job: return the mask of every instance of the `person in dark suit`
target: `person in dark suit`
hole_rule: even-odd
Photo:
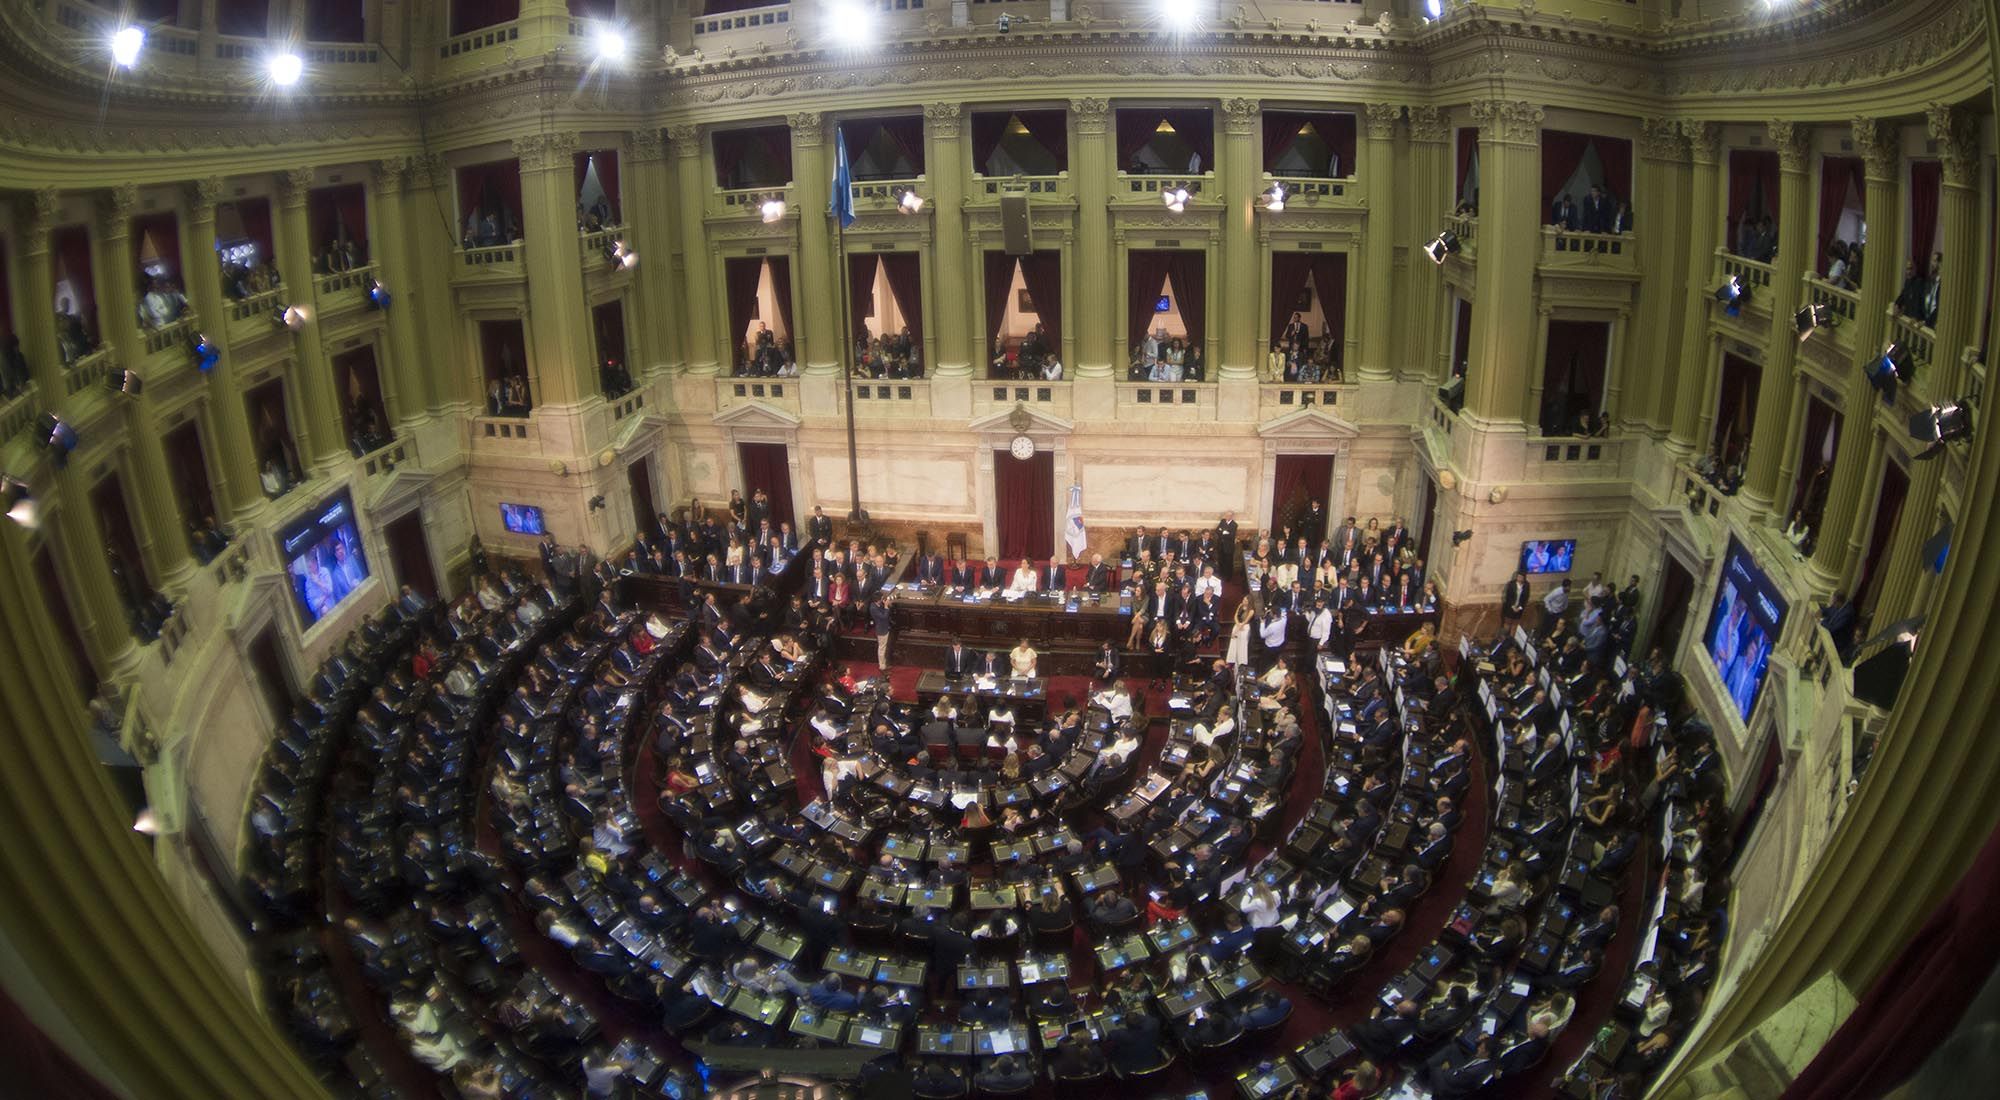
[[[1517,571],[1514,576],[1503,589],[1501,616],[1504,629],[1521,621],[1529,602],[1530,590],[1526,574]]]
[[[1214,528],[1214,537],[1218,546],[1217,573],[1226,580],[1233,576],[1240,547],[1238,543],[1238,524],[1233,512],[1225,512]]]
[[[977,658],[973,652],[965,648],[959,638],[954,637],[945,654],[945,673],[948,679],[957,679],[970,675],[975,669]]]
[[[996,558],[988,557],[979,569],[975,587],[986,589],[1005,589],[1009,578],[998,564]]]
[[[1580,227],[1584,232],[1599,233],[1609,232],[1615,207],[1611,200],[1600,187],[1592,185],[1586,194],[1580,206]]]
[[[1093,666],[1093,676],[1098,680],[1108,683],[1118,678],[1122,672],[1122,658],[1114,644],[1110,641],[1101,642],[1099,655]]]
[[[945,562],[941,554],[933,551],[919,557],[915,564],[914,579],[918,584],[940,585],[944,582],[945,572]]]
[[[806,525],[807,536],[812,541],[823,544],[831,544],[833,537],[833,528],[831,519],[825,515],[821,506],[815,505]]]
[[[1312,499],[1305,514],[1298,520],[1297,533],[1306,539],[1308,546],[1317,546],[1326,536],[1329,517],[1322,502],[1317,499]]]
[[[1067,587],[1067,568],[1052,558],[1039,572],[1037,579],[1038,589],[1043,592],[1062,593]]]
[[[1156,582],[1146,600],[1148,618],[1153,621],[1173,622],[1178,618],[1180,610],[1180,599],[1169,587],[1165,580]]]
[[[1121,1073],[1141,1072],[1152,1068],[1162,1061],[1160,1021],[1148,1011],[1131,1011],[1121,1017],[1119,1024],[1106,1034],[1104,1042],[1104,1050],[1114,1069]]]
[[[1419,1006],[1415,1001],[1406,999],[1397,1002],[1391,1009],[1385,1010],[1378,1004],[1370,1017],[1355,1024],[1352,1031],[1356,1043],[1366,1051],[1378,1058],[1390,1057],[1415,1033],[1419,1022]]]
[[[1565,191],[1552,205],[1548,223],[1562,230],[1573,231],[1580,227],[1580,215],[1575,203]]]
[[[1094,593],[1101,594],[1109,591],[1111,584],[1111,576],[1110,567],[1104,563],[1100,554],[1093,554],[1085,577],[1085,588]]]
[[[1502,1077],[1519,1074],[1534,1066],[1548,1053],[1550,1046],[1548,1025],[1544,1021],[1537,1020],[1528,1024],[1524,1033],[1513,1037],[1501,1046],[1496,1056],[1497,1070]]]
[[[1498,1064],[1492,1054],[1492,1037],[1482,1037],[1470,1055],[1458,1059],[1459,1049],[1454,1043],[1429,1063],[1429,1073],[1433,1094],[1441,1100],[1471,1096],[1494,1080],[1498,1072]]]
[[[1011,1054],[995,1057],[986,1067],[975,1074],[973,1083],[982,1091],[1000,1093],[1025,1092],[1034,1086],[1035,1078],[1026,1062]]]

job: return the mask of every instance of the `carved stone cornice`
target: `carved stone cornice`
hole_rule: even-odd
[[[1382,141],[1393,140],[1395,127],[1403,109],[1400,104],[1388,103],[1369,103],[1364,105],[1362,114],[1367,138]]]
[[[1773,147],[1778,156],[1782,172],[1804,173],[1808,170],[1810,161],[1810,125],[1779,119],[1774,119],[1767,122],[1767,132]]]
[[[51,235],[60,216],[61,204],[61,194],[56,188],[40,188],[25,196],[20,204],[21,217],[25,230],[27,252],[36,254],[45,253],[48,249]]]
[[[817,148],[823,144],[825,136],[822,113],[814,111],[789,113],[786,119],[793,147],[802,149]]]
[[[1071,98],[1068,105],[1068,116],[1070,124],[1079,134],[1098,135],[1105,133],[1110,114],[1109,99],[1093,97]]]
[[[1685,159],[1687,154],[1687,142],[1678,123],[1670,118],[1646,117],[1640,120],[1639,149],[1642,158],[1650,161],[1668,163],[1678,163]]]
[[[448,169],[441,155],[425,152],[408,157],[409,173],[406,179],[406,186],[413,190],[431,189],[447,182],[450,177]]]
[[[666,155],[666,144],[662,133],[658,128],[649,127],[630,133],[630,155],[634,164],[658,163],[664,160]]]
[[[198,224],[213,222],[216,206],[221,202],[226,191],[225,182],[220,176],[211,176],[191,181],[185,185],[184,190],[191,222]]]
[[[1963,111],[1942,103],[1931,103],[1926,110],[1927,136],[1937,143],[1945,182],[1958,187],[1977,187],[1979,166],[1978,138],[1969,116]]]
[[[1544,116],[1543,108],[1530,102],[1518,100],[1477,100],[1470,104],[1471,114],[1481,131],[1481,139],[1511,144],[1539,145],[1540,129]]]
[[[702,146],[701,137],[702,127],[695,123],[681,123],[668,126],[665,132],[669,143],[682,157],[692,158],[700,156]]]
[[[941,140],[954,140],[962,135],[962,110],[960,104],[953,102],[937,102],[925,105],[924,114],[928,133],[931,138]]]
[[[1851,121],[1851,140],[1856,151],[1864,159],[1866,179],[1884,183],[1892,183],[1897,179],[1900,166],[1901,151],[1897,143],[1895,129],[1878,118],[1858,117]]]
[[[1426,105],[1408,107],[1410,137],[1413,142],[1443,143],[1449,140],[1450,134],[1449,114],[1444,108]]]
[[[387,196],[395,196],[402,192],[410,172],[409,158],[395,157],[381,159],[373,162],[369,165],[371,181],[377,194]]]
[[[313,168],[290,168],[276,174],[281,204],[287,208],[296,208],[304,206],[313,183],[315,174]]]
[[[545,171],[570,168],[577,144],[576,136],[573,132],[559,131],[534,134],[514,139],[511,144],[522,171]]]
[[[1257,99],[1233,97],[1221,101],[1225,134],[1245,135],[1257,133],[1262,117],[1261,103]]]
[[[1696,163],[1712,165],[1720,163],[1722,152],[1722,127],[1716,122],[1692,119],[1681,119],[1677,125],[1688,147],[1691,157]]]
[[[98,201],[98,213],[100,218],[102,235],[108,239],[122,238],[128,235],[131,220],[137,209],[138,201],[137,186],[129,183],[123,183],[114,186],[101,194]]]

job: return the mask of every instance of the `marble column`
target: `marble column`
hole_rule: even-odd
[[[840,307],[839,281],[846,278],[845,264],[835,256],[835,224],[830,215],[832,166],[823,115],[818,112],[799,112],[788,116],[792,147],[792,210],[798,225],[798,259],[793,265],[794,321],[800,331],[793,333],[795,352],[803,375],[839,377],[847,358],[842,347],[847,338],[845,313]],[[831,416],[838,407],[827,403],[819,410]]]
[[[628,365],[636,384],[663,375],[679,357],[670,323],[674,313],[668,304],[675,298],[672,257],[675,246],[669,163],[662,132],[655,127],[631,132],[628,142],[621,208],[625,243],[638,254],[634,292],[625,298],[625,308],[636,337],[637,348],[628,349]]]
[[[713,178],[704,149],[707,143],[700,125],[682,124],[668,127],[668,141],[677,154],[674,181],[678,202],[678,249],[681,261],[677,284],[683,309],[683,364],[690,375],[715,375],[718,370],[717,322],[711,284],[721,279],[721,270],[708,251],[705,217],[706,199]]]
[[[276,259],[290,304],[307,308],[310,316],[304,328],[288,335],[294,355],[286,383],[298,409],[303,410],[303,419],[292,426],[305,429],[299,448],[301,460],[321,473],[329,471],[346,453],[340,404],[321,337],[317,312],[312,309],[315,281],[311,259],[313,252],[307,213],[308,196],[314,180],[313,168],[294,168],[279,174],[279,206],[276,219]]]
[[[1066,325],[1077,330],[1077,361],[1072,375],[1079,381],[1113,379],[1114,365],[1122,360],[1122,331],[1114,331],[1114,326],[1122,326],[1123,306],[1113,300],[1119,281],[1111,270],[1110,189],[1115,169],[1115,135],[1110,124],[1111,112],[1108,99],[1080,98],[1069,100],[1068,119],[1073,145],[1070,167],[1078,202],[1076,237],[1073,309],[1066,317]],[[1108,387],[1103,396],[1106,408],[1110,405]]]
[[[576,200],[573,168],[576,134],[566,132],[548,132],[514,140],[512,147],[520,167],[524,245],[522,260],[532,306],[524,320],[528,333],[534,403],[538,406],[573,406],[601,392],[593,341],[584,302],[581,242],[575,215]]]
[[[207,373],[209,448],[216,461],[211,473],[222,514],[217,518],[242,530],[256,526],[269,505],[261,490],[257,460],[241,383],[241,373],[235,366],[233,352],[222,338],[228,321],[220,281],[220,267],[212,251],[196,247],[202,258],[188,263],[187,291],[195,310],[207,327],[206,336],[219,345],[216,365]],[[190,183],[186,193],[190,240],[200,243],[213,240],[216,208],[226,191],[222,177],[210,177]]]
[[[1778,499],[1780,470],[1791,405],[1798,345],[1795,313],[1804,301],[1803,276],[1809,267],[1811,231],[1809,171],[1812,161],[1808,126],[1775,119],[1767,124],[1770,141],[1781,161],[1778,238],[1780,245],[1769,290],[1771,315],[1757,398],[1757,414],[1749,448],[1748,469],[1742,495],[1752,512],[1763,511],[1769,520],[1781,526],[1783,519],[1770,511]]]
[[[931,376],[941,378],[966,378],[974,374],[974,364],[984,362],[983,311],[974,305],[972,261],[968,259],[965,201],[970,159],[964,143],[964,123],[960,104],[945,101],[925,106],[926,165],[925,182],[929,191],[925,208],[932,221],[932,284],[934,291],[927,330],[935,332]]]
[[[1720,367],[1710,339],[1712,281],[1723,218],[1724,164],[1720,124],[1706,121],[1682,120],[1679,125],[1682,138],[1687,142],[1692,164],[1686,237],[1681,354],[1669,376],[1673,394],[1671,426],[1667,444],[1668,453],[1682,460],[1708,448],[1709,438],[1701,433],[1701,423],[1710,415],[1709,395],[1715,391],[1715,377]],[[1674,247],[1674,242],[1661,240],[1656,247]]]
[[[1351,281],[1359,274],[1360,310],[1359,380],[1364,381],[1386,381],[1392,378],[1394,334],[1391,320],[1394,301],[1393,273],[1398,183],[1395,174],[1395,126],[1403,108],[1393,103],[1364,104],[1365,137],[1357,166],[1367,203],[1361,271],[1349,275]]]
[[[1864,264],[1856,323],[1855,346],[1862,355],[1873,354],[1883,346],[1887,327],[1886,310],[1899,289],[1900,268],[1892,258],[1901,254],[1900,153],[1895,128],[1873,118],[1856,118],[1852,124],[1853,145],[1865,164],[1864,217],[1869,230],[1869,248],[1881,261]],[[1841,586],[1856,562],[1864,534],[1860,520],[1864,490],[1873,476],[1872,443],[1877,434],[1874,424],[1877,395],[1861,370],[1851,371],[1843,392],[1841,433],[1811,565],[1815,587],[1830,591]]]
[[[1410,106],[1407,110],[1409,134],[1408,160],[1410,185],[1403,194],[1401,208],[1408,212],[1400,240],[1413,243],[1444,229],[1450,188],[1448,164],[1451,129],[1448,111],[1436,106]],[[1443,281],[1426,259],[1421,262],[1413,244],[1406,243],[1410,257],[1403,274],[1403,328],[1407,357],[1401,365],[1403,377],[1437,385],[1449,377],[1449,341],[1446,335]]]
[[[411,281],[392,308],[405,308],[413,318],[459,317],[451,280],[462,263],[459,253],[460,237],[455,217],[454,173],[439,156],[427,153],[411,156],[405,186],[405,225],[410,237],[405,253]],[[450,324],[428,323],[418,326],[418,343],[432,369],[424,371],[424,405],[433,412],[456,405],[472,415],[485,412],[485,385],[475,327],[463,320]]]
[[[1222,101],[1223,143],[1218,156],[1218,181],[1222,199],[1220,285],[1212,297],[1220,311],[1220,325],[1210,327],[1208,332],[1222,331],[1220,354],[1209,359],[1219,365],[1215,377],[1222,382],[1254,382],[1260,357],[1258,349],[1270,337],[1265,331],[1267,312],[1258,308],[1262,280],[1258,262],[1264,256],[1256,226],[1262,175],[1260,126],[1262,117],[1260,102],[1251,98],[1232,98]],[[1204,356],[1215,350],[1212,341]]]
[[[129,666],[137,657],[136,640],[107,556],[108,539],[99,524],[89,497],[90,487],[80,464],[72,464],[58,475],[63,506],[54,510],[54,525],[60,537],[62,557],[67,559],[65,578],[78,615],[78,627],[98,658],[100,671]],[[129,508],[134,488],[128,481],[124,486]],[[143,563],[130,563],[133,569],[143,569]]]
[[[42,408],[54,408],[64,396],[67,375],[61,363],[52,292],[54,281],[51,236],[60,215],[60,195],[54,188],[35,190],[23,203],[21,221],[24,225],[21,262],[17,274],[15,323]]]
[[[405,158],[374,161],[370,174],[371,225],[374,229],[371,259],[376,267],[376,277],[392,298],[385,319],[388,340],[386,364],[380,364],[388,379],[387,391],[393,399],[390,428],[399,436],[407,436],[413,424],[426,418],[430,401],[424,376],[427,359],[421,347],[419,332],[424,301],[411,257],[411,245],[404,193],[411,166]]]
[[[1529,361],[1534,338],[1534,274],[1541,250],[1540,129],[1544,111],[1538,105],[1516,100],[1483,100],[1472,103],[1472,117],[1479,127],[1480,179],[1480,221],[1477,245],[1478,291],[1473,304],[1471,359],[1466,378],[1465,413],[1476,422],[1521,423],[1533,413],[1525,407],[1531,377],[1541,366]]]
[[[131,221],[137,210],[137,188],[130,184],[121,184],[100,195],[97,206],[98,221],[93,238],[93,281],[98,288],[97,307],[101,338],[113,351],[118,367],[133,367],[146,355],[138,324],[136,281],[139,269],[130,238]]]
[[[1619,372],[1631,381],[1616,412],[1620,426],[1648,432],[1656,439],[1666,436],[1671,426],[1674,388],[1680,374],[1684,311],[1691,304],[1691,296],[1674,292],[1686,283],[1690,254],[1687,246],[1690,179],[1685,138],[1673,119],[1645,118],[1640,121],[1639,160],[1634,186],[1633,207],[1648,212],[1646,225],[1631,234],[1640,259],[1641,287],[1660,288],[1658,293],[1640,293],[1636,331],[1648,337],[1623,340],[1625,352]]]

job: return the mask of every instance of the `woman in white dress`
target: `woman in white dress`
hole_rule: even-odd
[[[1231,666],[1242,666],[1250,663],[1250,637],[1253,614],[1250,600],[1247,596],[1240,601],[1234,614],[1233,623],[1225,658]]]

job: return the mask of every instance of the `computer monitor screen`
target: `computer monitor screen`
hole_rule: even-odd
[[[1572,539],[1564,540],[1531,540],[1523,543],[1521,553],[1521,571],[1529,574],[1552,573],[1566,573],[1572,570],[1576,542]]]
[[[1766,675],[1770,653],[1779,640],[1789,605],[1742,545],[1732,538],[1723,565],[1704,642],[1719,676],[1741,719],[1748,720]]]
[[[280,531],[279,542],[295,598],[307,625],[313,624],[340,605],[371,575],[349,496],[344,490]]]
[[[500,508],[504,526],[508,532],[531,535],[540,535],[545,533],[545,529],[542,509],[537,506],[519,504],[501,503]]]

